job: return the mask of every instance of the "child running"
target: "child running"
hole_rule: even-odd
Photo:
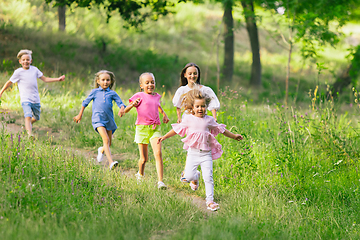
[[[175,93],[173,100],[173,104],[177,109],[177,116],[178,118],[177,123],[181,123],[181,110],[182,96],[191,90],[196,88],[211,98],[211,100],[207,107],[208,110],[211,111],[216,122],[217,118],[216,112],[220,109],[220,103],[216,95],[213,90],[209,87],[200,84],[200,68],[194,63],[187,63],[181,72],[180,77],[180,86]]]
[[[160,143],[166,139],[178,134],[183,137],[186,133],[186,137],[182,140],[184,143],[184,148],[188,151],[185,169],[181,176],[181,182],[190,182],[190,186],[193,191],[198,190],[200,173],[197,169],[200,164],[202,173],[205,184],[206,198],[206,203],[208,210],[215,211],[219,209],[219,204],[214,202],[213,163],[212,161],[218,158],[222,155],[222,147],[214,137],[220,133],[221,133],[225,136],[239,141],[243,139],[242,135],[233,133],[227,130],[225,124],[218,124],[213,117],[206,115],[206,109],[211,99],[210,97],[200,91],[195,89],[185,94],[182,101],[182,107],[189,112],[183,115],[182,123],[172,124],[173,129],[163,136],[158,139],[158,143]]]
[[[111,90],[115,82],[115,75],[111,72],[106,70],[102,70],[95,74],[95,89],[92,90],[87,98],[82,102],[82,106],[80,111],[78,115],[73,118],[74,122],[79,123],[82,117],[84,110],[93,99],[92,112],[92,125],[95,131],[99,133],[102,138],[103,142],[103,146],[98,148],[98,152],[97,161],[102,163],[104,152],[109,162],[110,171],[112,170],[118,165],[118,161],[113,161],[111,154],[110,148],[112,141],[112,136],[117,128],[117,126],[114,120],[113,109],[113,100],[120,109],[118,114],[121,118],[125,114],[124,110],[126,106],[124,104],[121,99],[115,91]]]
[[[160,99],[161,97],[158,93],[154,92],[155,88],[155,78],[153,74],[149,72],[145,72],[139,76],[140,90],[142,91],[135,94],[129,99],[130,104],[125,108],[125,113],[129,112],[135,106],[137,110],[137,114],[135,137],[135,141],[138,145],[140,154],[140,158],[138,164],[139,170],[136,176],[138,181],[142,181],[144,175],[145,165],[148,160],[148,145],[150,141],[153,150],[156,163],[156,167],[158,176],[158,189],[167,189],[167,186],[163,182],[163,165],[161,148],[161,144],[157,144],[159,136],[161,138],[160,129],[160,124],[159,111],[163,116],[163,123],[168,123],[169,119],[161,106]]]
[[[10,87],[13,83],[17,83],[20,95],[21,104],[24,112],[25,124],[25,128],[29,136],[33,137],[32,132],[32,126],[36,121],[40,120],[40,115],[41,109],[40,100],[37,81],[38,78],[47,83],[52,82],[60,81],[64,81],[66,75],[63,75],[58,78],[53,78],[45,77],[41,71],[36,67],[31,65],[32,61],[32,50],[23,49],[25,50],[20,50],[17,56],[22,67],[15,70],[13,74],[10,78],[4,85],[0,92],[0,98],[5,90]]]

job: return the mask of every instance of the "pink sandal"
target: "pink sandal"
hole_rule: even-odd
[[[190,184],[191,189],[194,191],[196,191],[198,189],[199,185],[199,181],[197,180],[193,181],[191,181]]]
[[[220,208],[218,203],[216,203],[212,201],[206,203],[207,207],[207,209],[211,210],[212,211],[216,211]]]

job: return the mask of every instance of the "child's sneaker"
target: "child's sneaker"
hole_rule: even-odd
[[[142,182],[144,177],[145,176],[141,175],[138,171],[135,175],[136,178],[138,183]]]
[[[119,164],[117,163],[119,162],[115,161],[111,163],[109,167],[111,171],[112,170],[116,168],[115,167]]]
[[[206,203],[207,207],[207,209],[212,211],[216,211],[220,208],[218,203],[212,202],[214,201],[210,201]]]
[[[102,162],[104,154],[103,151],[103,147],[99,147],[98,150],[97,160],[99,163]]]
[[[159,181],[158,184],[158,189],[161,190],[166,190],[167,188],[167,186],[161,181]]]

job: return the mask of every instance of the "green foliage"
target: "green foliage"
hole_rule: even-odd
[[[142,24],[148,19],[154,20],[156,21],[160,16],[164,16],[173,12],[169,8],[174,6],[177,1],[169,1],[165,0],[159,1],[155,0],[141,1],[130,1],[108,0],[107,1],[101,0],[89,0],[85,1],[79,0],[56,0],[54,4],[52,0],[45,0],[46,3],[52,3],[54,7],[61,6],[88,8],[96,7],[105,9],[107,14],[107,20],[109,20],[116,10],[119,13],[123,20],[125,20],[128,25],[124,26],[131,27],[138,27]],[[179,3],[185,0],[179,0]]]
[[[305,58],[316,58],[317,56],[318,49],[326,44],[329,44],[334,47],[339,43],[340,39],[341,28],[345,23],[349,21],[350,12],[358,2],[357,0],[349,1],[340,0],[332,1],[321,0],[315,2],[311,0],[307,1],[292,0],[286,1],[264,1],[259,1],[260,5],[270,10],[274,13],[278,13],[287,19],[288,27],[296,33],[294,40],[300,43],[302,56]]]

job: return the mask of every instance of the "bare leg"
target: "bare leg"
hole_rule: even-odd
[[[148,160],[148,144],[140,144],[139,142],[138,147],[139,145],[140,158],[138,164],[139,168],[139,172],[143,177],[144,175],[144,173],[145,165]]]
[[[104,151],[107,158],[109,162],[109,164],[110,166],[113,162],[111,155],[111,151],[110,150],[112,135],[112,131],[109,131],[104,128],[106,127],[98,127],[97,129],[99,133],[102,138],[103,142],[103,151]]]
[[[158,181],[163,181],[163,164],[161,148],[161,143],[159,144],[157,143],[158,139],[159,138],[154,138],[151,140],[151,144],[154,154],[154,155],[156,162],[156,167],[158,175]]]
[[[31,137],[32,133],[32,124],[37,121],[35,118],[31,117],[25,117],[25,128],[29,136],[30,135]]]

